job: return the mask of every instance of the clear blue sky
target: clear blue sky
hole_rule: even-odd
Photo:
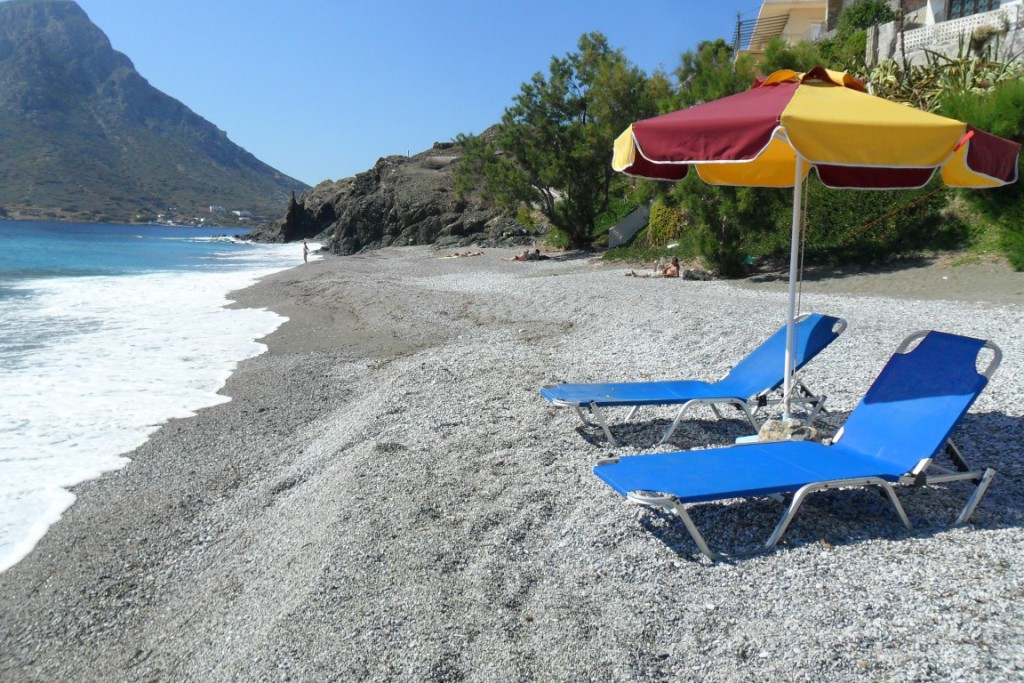
[[[598,30],[648,74],[661,65],[671,72],[682,54],[704,39],[731,38],[738,11],[747,19],[757,17],[758,0],[545,0],[78,0],[79,5],[148,81],[228,133],[230,139],[275,168],[310,185],[366,171],[382,156],[419,152],[461,133],[479,133],[498,121],[523,82],[539,71],[546,73],[550,58],[574,51],[580,34]]]

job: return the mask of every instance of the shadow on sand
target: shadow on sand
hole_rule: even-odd
[[[885,274],[889,274],[927,268],[936,264],[940,260],[936,257],[902,257],[883,264],[810,265],[804,268],[802,278],[803,282],[815,282],[841,279],[853,276]],[[746,280],[758,284],[784,282],[788,282],[788,264],[772,263],[761,270],[750,274]]]
[[[681,422],[667,443],[662,444],[675,450],[687,450],[698,447],[706,447],[712,444],[732,444],[738,438],[753,434],[754,430],[747,420],[727,417],[721,419],[698,417]],[[611,423],[610,427],[620,447],[636,449],[638,453],[649,452],[656,446],[672,423],[672,419],[659,417],[641,421]],[[578,425],[575,430],[585,442],[597,447],[610,447],[609,443],[601,428],[587,425]]]

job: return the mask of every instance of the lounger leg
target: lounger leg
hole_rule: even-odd
[[[610,444],[614,447],[618,447],[617,442],[613,436],[607,423],[606,417],[600,407],[593,403],[588,405],[598,424],[602,428]]]
[[[580,406],[576,405],[572,407],[574,407],[578,416],[585,425],[590,426],[599,426],[590,420]]]
[[[812,490],[803,491],[809,487],[803,487],[794,497],[780,521],[772,533],[762,546],[753,550],[727,554],[717,552],[710,549],[702,535],[683,505],[673,497],[670,505],[657,501],[652,502],[641,497],[634,499],[639,502],[669,509],[679,516],[688,531],[701,552],[713,562],[758,554],[769,550],[774,547],[782,536],[795,515],[807,494]]]
[[[892,485],[883,481],[879,484],[885,492],[892,504],[905,527],[909,530],[914,528],[913,527],[903,507],[899,501],[894,489]]]
[[[672,423],[663,435],[657,445],[664,444],[672,435],[678,426],[684,414],[695,401],[688,401],[681,407]]]
[[[683,506],[678,503],[675,507],[675,512],[680,518],[696,544],[703,554],[713,562],[728,558],[726,556],[710,549],[702,535]]]
[[[778,543],[791,523],[803,502],[810,493],[836,488],[878,486],[885,492],[901,521],[908,530],[913,528],[891,484],[883,479],[875,477],[866,477],[805,485],[797,490],[782,517],[771,534],[761,547],[755,550],[726,554],[711,550],[682,503],[675,496],[662,493],[634,491],[627,494],[627,501],[661,509],[675,513],[680,519],[702,553],[712,561],[737,558],[761,553],[770,550]],[[966,519],[983,494],[991,475],[986,474],[987,479],[983,478],[984,488],[979,484],[980,493],[976,492],[972,498],[974,505],[970,501],[961,516]]]
[[[766,542],[764,548],[766,550],[771,548],[779,541],[791,522],[803,501],[809,493],[844,487],[861,487],[873,485],[878,486],[885,492],[901,521],[908,530],[913,528],[891,484],[879,478],[871,477],[815,484],[809,484],[802,487],[795,493],[789,506],[773,532]]]
[[[814,398],[816,399],[812,402],[813,408],[809,415],[809,423],[813,424],[821,413],[828,414],[828,412],[824,407],[826,396],[819,396]]]
[[[804,398],[808,399],[807,403],[813,407],[809,415],[809,420],[812,424],[820,412],[827,413],[829,412],[823,407],[827,397],[823,396],[818,396],[814,394],[801,381],[797,386],[802,393]]]
[[[983,497],[996,473],[994,469],[988,468],[985,471],[980,481],[971,495],[962,511],[954,523],[959,524],[966,523],[970,518]]]
[[[816,489],[811,485],[807,485],[798,490],[794,495],[792,500],[770,536],[765,542],[764,549],[767,550],[773,547],[781,538],[796,514],[805,497]]]
[[[753,413],[750,409],[748,403],[738,403],[737,405],[745,414],[755,433],[758,433],[761,427],[757,421]]]
[[[701,552],[713,562],[728,558],[728,556],[711,550],[699,530],[694,523],[685,508],[675,496],[652,493],[630,492],[627,496],[628,501],[643,505],[662,509],[676,514],[682,522]]]
[[[639,410],[641,406],[633,406],[630,410],[625,419],[627,422],[632,420]]]
[[[770,537],[762,546],[754,550],[727,554],[712,551],[682,503],[675,496],[654,493],[630,492],[627,496],[628,501],[662,509],[676,514],[680,519],[701,552],[713,562],[757,554],[771,549],[782,536],[807,494],[814,490],[813,486],[806,486],[797,493]]]
[[[948,439],[946,445],[946,451],[952,461],[957,469],[962,472],[966,472],[970,470],[970,468],[959,449],[951,439]]]
[[[927,484],[943,484],[960,481],[969,481],[974,483],[975,487],[954,524],[966,523],[971,517],[987,491],[996,473],[994,469],[988,468],[983,471],[979,470],[970,471],[966,462],[953,442],[949,441],[947,445],[947,450],[957,470],[955,471],[935,465],[929,459],[921,462],[926,464],[920,472],[904,478],[900,483],[916,485]]]

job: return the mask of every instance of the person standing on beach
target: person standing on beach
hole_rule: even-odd
[[[308,258],[309,248],[307,243],[305,239],[303,239],[303,247],[302,251],[304,263],[308,263]]]

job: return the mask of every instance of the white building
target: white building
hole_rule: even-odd
[[[983,46],[993,48],[995,59],[1008,60],[1022,53],[1024,46],[1024,6],[1021,0],[914,0],[906,1],[892,0],[895,9],[902,5],[904,16],[903,22],[894,22],[869,29],[866,61],[870,65],[889,58],[912,64],[921,64],[927,61],[927,50],[953,56],[973,45],[975,50]]]
[[[927,50],[955,56],[963,45],[964,50],[973,43],[975,50],[984,45],[999,49],[993,58],[1007,60],[1024,53],[1024,7],[1021,0],[888,0],[891,7],[902,16],[902,20],[869,29],[866,59],[868,66],[890,58],[911,64],[921,64],[927,60]],[[804,40],[817,40],[834,31],[840,12],[859,0],[763,0],[756,20],[737,21],[734,42],[738,54],[761,55],[770,39],[781,38],[791,45]]]

